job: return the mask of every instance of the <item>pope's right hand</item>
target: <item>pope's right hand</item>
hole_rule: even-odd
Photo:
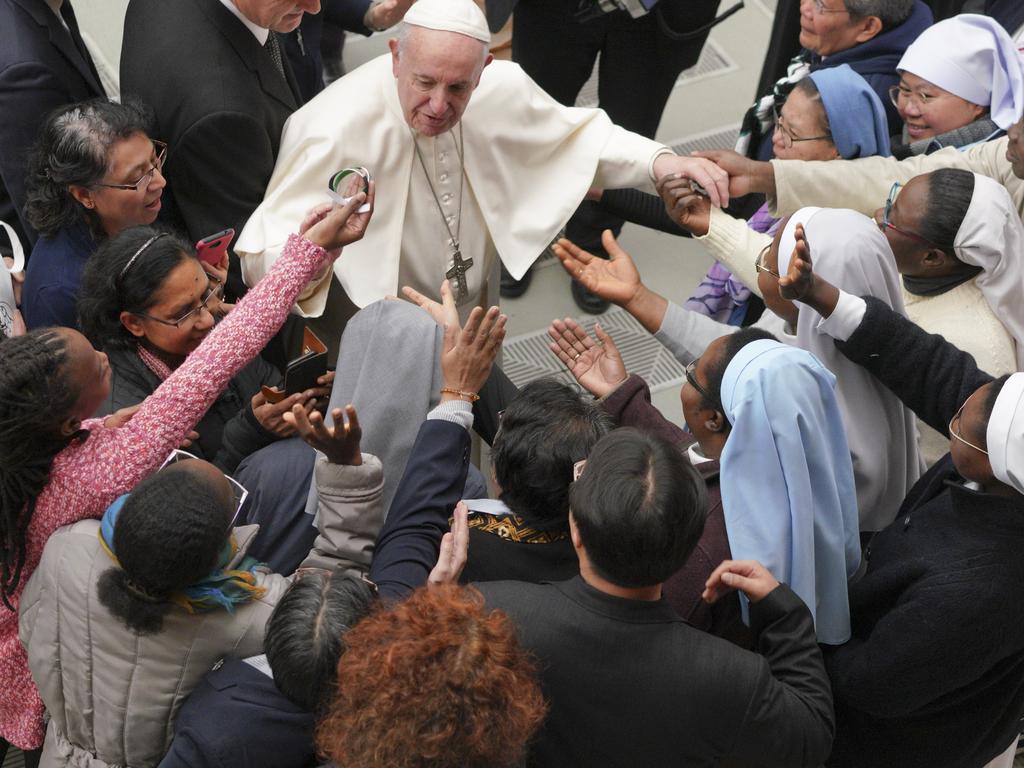
[[[313,210],[302,223],[309,227],[300,233],[306,239],[324,248],[335,259],[344,246],[362,239],[373,213],[373,207],[375,192],[375,182],[370,180],[368,193],[358,192],[351,196],[345,205],[334,205],[329,208],[319,207]],[[356,211],[365,203],[369,203],[370,211],[361,214]]]

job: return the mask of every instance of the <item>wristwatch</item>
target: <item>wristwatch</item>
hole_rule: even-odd
[[[383,3],[383,0],[371,0],[363,19],[364,26],[365,26],[373,32],[383,32],[387,30],[388,26],[379,26],[372,23],[373,13],[374,9]]]

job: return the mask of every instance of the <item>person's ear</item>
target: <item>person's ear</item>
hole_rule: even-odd
[[[60,431],[62,436],[66,438],[69,438],[76,434],[81,428],[81,420],[74,416],[70,416],[61,423]]]
[[[134,337],[141,338],[145,336],[145,330],[141,320],[138,316],[123,310],[118,317],[121,323]]]
[[[93,191],[87,187],[79,185],[69,185],[68,190],[72,197],[80,204],[87,209],[91,210],[95,208],[95,202],[93,196]]]
[[[399,77],[399,42],[397,38],[389,39],[388,44],[392,57],[392,64],[393,74],[396,79]]]
[[[947,267],[950,263],[950,257],[946,252],[938,248],[930,248],[925,251],[921,260],[922,266],[931,270],[941,269]]]
[[[709,411],[712,414],[710,418],[706,419],[704,423],[706,429],[715,434],[723,432],[726,428],[727,422],[723,413],[715,408]]]
[[[868,16],[856,23],[861,28],[855,39],[857,43],[863,43],[868,41],[877,36],[882,30],[883,26],[879,17],[875,16]]]
[[[571,509],[569,512],[569,521],[570,539],[575,550],[580,550],[583,546],[577,525]]]

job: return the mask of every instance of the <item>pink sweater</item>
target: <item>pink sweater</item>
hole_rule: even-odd
[[[297,236],[290,236],[282,255],[271,269],[171,376],[148,397],[126,426],[116,429],[105,428],[103,419],[91,419],[82,425],[90,432],[86,440],[69,445],[55,457],[47,485],[38,498],[27,534],[26,560],[16,592],[10,599],[17,608],[23,587],[39,563],[46,540],[58,528],[86,518],[100,518],[110,503],[155,470],[184,439],[235,374],[259,353],[283,323],[295,299],[326,259],[325,250]],[[22,749],[33,749],[43,744],[43,706],[30,674],[25,651],[19,640],[17,614],[0,606],[0,736]]]

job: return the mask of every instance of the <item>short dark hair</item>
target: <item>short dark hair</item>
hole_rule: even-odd
[[[706,514],[706,490],[704,482],[681,451],[662,438],[630,428],[619,428],[605,437],[594,447],[580,478],[571,485],[570,496],[571,510],[590,563],[603,578],[623,587],[641,587],[659,584],[683,566],[702,535]]]
[[[956,259],[954,243],[958,232],[966,216],[973,197],[975,182],[974,174],[967,170],[954,168],[943,168],[927,174],[927,182],[926,209],[920,219],[919,234],[949,255]]]
[[[533,520],[566,520],[569,508],[568,493],[575,463],[587,457],[592,447],[613,428],[610,417],[591,399],[584,399],[573,387],[549,378],[530,382],[514,398],[503,413],[500,428],[493,442],[492,451],[496,478],[501,487],[504,499],[513,512],[529,514]]]
[[[870,16],[877,16],[882,24],[883,31],[893,28],[901,24],[910,16],[913,9],[914,0],[843,0],[850,16],[853,21]]]
[[[113,543],[120,567],[111,568],[101,575],[98,585],[98,600],[122,623],[141,634],[152,634],[161,631],[164,616],[172,607],[171,594],[194,583],[212,571],[225,545],[233,509],[215,490],[207,477],[193,470],[187,462],[174,464],[150,476],[138,484],[124,503],[115,525]]]
[[[128,271],[121,275],[126,265],[147,241],[166,230],[148,225],[130,227],[103,243],[88,260],[83,271],[77,307],[80,329],[98,350],[133,349],[139,341],[120,322],[120,312],[145,313],[153,306],[159,289],[169,274],[186,259],[197,259],[194,249],[179,236],[168,233],[152,242]]]
[[[43,236],[52,237],[63,227],[85,217],[96,235],[103,235],[96,215],[79,204],[69,192],[69,185],[88,187],[100,181],[110,165],[110,150],[117,141],[128,138],[137,133],[150,134],[153,121],[152,111],[141,102],[130,100],[118,103],[105,98],[99,98],[60,107],[49,114],[44,121],[37,140],[27,159],[25,212],[31,225]]]
[[[721,387],[725,372],[729,364],[740,350],[748,344],[760,340],[768,340],[779,341],[774,335],[763,329],[753,326],[749,326],[733,333],[727,337],[721,356],[716,360],[711,362],[705,370],[706,376],[706,389],[717,401],[711,402],[702,395],[701,407],[722,412],[727,428],[732,427],[722,408],[721,401]]]
[[[336,688],[338,663],[345,648],[344,635],[377,605],[376,593],[368,583],[338,570],[304,572],[292,585],[279,602],[267,624],[264,646],[275,684],[284,695],[308,712],[319,713],[326,709]]]

